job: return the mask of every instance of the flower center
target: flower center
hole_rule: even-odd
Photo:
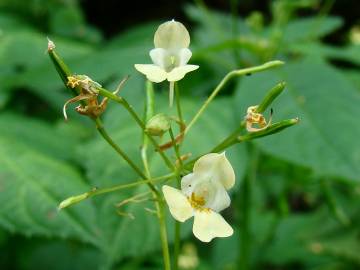
[[[175,56],[170,56],[170,61],[172,66],[173,65],[174,67],[176,60]]]
[[[211,209],[210,208],[206,206],[211,202],[214,196],[215,192],[214,188],[212,184],[208,182],[204,182],[202,183],[197,185],[194,189],[190,196],[189,195],[188,199],[192,207],[196,210],[202,211]]]
[[[174,69],[174,68],[178,66],[178,62],[179,62],[178,58],[175,54],[171,53],[172,54],[168,54],[165,58],[164,65],[164,69],[168,72],[169,72]]]
[[[193,192],[189,198],[188,196],[188,199],[191,205],[194,209],[199,210],[203,209],[205,204],[205,198],[201,196],[195,196],[197,195]]]

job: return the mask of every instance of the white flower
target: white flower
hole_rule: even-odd
[[[193,233],[198,239],[204,242],[209,242],[216,237],[227,237],[233,235],[233,228],[224,220],[222,216],[218,213],[229,206],[231,201],[227,191],[235,184],[235,176],[234,171],[230,163],[227,159],[225,153],[219,154],[215,153],[211,153],[201,157],[195,164],[193,169],[193,173],[184,176],[181,181],[181,190],[165,185],[162,188],[166,202],[173,217],[182,223],[194,215]]]
[[[154,64],[135,64],[135,68],[146,76],[148,80],[157,83],[167,80],[170,82],[170,104],[172,104],[174,86],[174,82],[182,79],[187,73],[197,69],[200,66],[194,65],[189,65],[187,64],[192,55],[191,51],[188,49],[190,42],[190,37],[188,31],[182,23],[173,20],[164,23],[159,26],[154,36],[154,42],[155,48],[150,51],[150,56]]]

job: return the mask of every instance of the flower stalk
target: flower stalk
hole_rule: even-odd
[[[181,228],[181,224],[179,221],[175,220],[174,231],[175,231],[174,240],[174,246],[173,251],[174,249],[173,262],[173,269],[176,270],[178,269],[178,260],[180,251],[181,239],[181,234],[180,236]],[[181,180],[180,173],[182,170],[182,166],[183,166],[179,149],[179,145],[176,143],[176,139],[173,133],[172,128],[170,128],[169,132],[178,163],[178,167],[176,171],[174,172],[176,176],[176,181],[177,181],[176,185],[179,190],[181,187]]]
[[[172,173],[165,175],[146,180],[138,179],[132,181],[128,183],[124,184],[115,185],[111,187],[105,188],[94,188],[93,190],[77,195],[68,198],[63,201],[59,204],[59,209],[67,208],[68,207],[78,203],[86,199],[103,194],[115,192],[122,190],[123,190],[140,186],[145,184],[152,183],[163,182],[170,179],[174,177],[174,176],[175,175]]]
[[[169,251],[165,218],[164,204],[162,195],[156,190],[151,192],[154,199],[156,208],[157,216],[159,221],[160,231],[160,237],[162,245],[163,256],[164,264],[164,270],[170,270],[170,258]],[[146,82],[146,96],[145,113],[145,117],[144,122],[146,123],[153,116],[155,103],[154,100],[154,90],[151,82]],[[141,151],[141,155],[143,162],[146,175],[147,179],[151,179],[151,174],[147,154],[149,138],[146,134],[146,130],[143,130],[143,143]]]

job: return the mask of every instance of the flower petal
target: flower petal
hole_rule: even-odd
[[[178,81],[182,79],[186,74],[187,73],[195,70],[199,68],[199,66],[195,65],[187,65],[183,66],[177,67],[170,71],[167,76],[167,80],[170,81]]]
[[[188,31],[182,23],[173,20],[164,23],[160,25],[155,33],[154,38],[154,43],[156,48],[172,49],[187,48],[190,43],[190,37]]]
[[[229,207],[231,203],[231,200],[228,194],[222,184],[217,184],[220,185],[216,188],[216,192],[215,195],[212,200],[207,203],[206,205],[209,209],[210,208],[216,212],[219,212]]]
[[[160,67],[164,70],[168,69],[166,68],[172,65],[171,60],[172,59],[168,56],[168,52],[162,48],[154,48],[156,49],[152,49],[149,54],[154,64]]]
[[[167,73],[163,69],[158,66],[150,64],[135,64],[135,68],[140,72],[146,75],[147,79],[153,82],[158,83],[164,81],[167,77]]]
[[[203,242],[210,242],[213,238],[218,237],[228,237],[233,234],[233,230],[231,226],[227,223],[221,215],[213,211],[209,210],[210,211],[196,211],[194,221],[193,228],[193,232],[196,237]]]
[[[210,153],[205,155],[198,159],[194,165],[193,172],[198,175],[201,174],[210,174],[213,181],[217,181],[222,183],[226,190],[230,189],[235,183],[235,174],[233,169],[230,163],[226,157],[224,151],[222,154],[214,153]]]
[[[197,175],[193,174],[195,173],[191,173],[189,174],[184,176],[181,180],[181,189],[182,193],[186,195],[189,198],[194,191],[195,186],[200,183],[204,180],[206,180],[207,179],[202,179]]]
[[[181,222],[183,222],[193,216],[193,209],[190,204],[185,195],[182,194],[180,190],[174,188],[166,185],[165,184],[162,188],[163,193],[166,201],[169,207],[170,212],[175,219]]]
[[[192,53],[188,48],[184,48],[180,50],[179,55],[179,64],[177,65],[181,66],[185,66],[188,62],[190,59],[192,55]]]

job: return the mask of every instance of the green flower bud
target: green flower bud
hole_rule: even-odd
[[[88,192],[77,196],[73,196],[66,199],[61,202],[58,207],[59,210],[66,208],[70,206],[78,203],[89,197],[89,193]]]
[[[166,115],[162,113],[161,113],[154,116],[147,122],[146,126],[146,130],[150,135],[157,136],[161,136],[170,129],[170,118]]]

